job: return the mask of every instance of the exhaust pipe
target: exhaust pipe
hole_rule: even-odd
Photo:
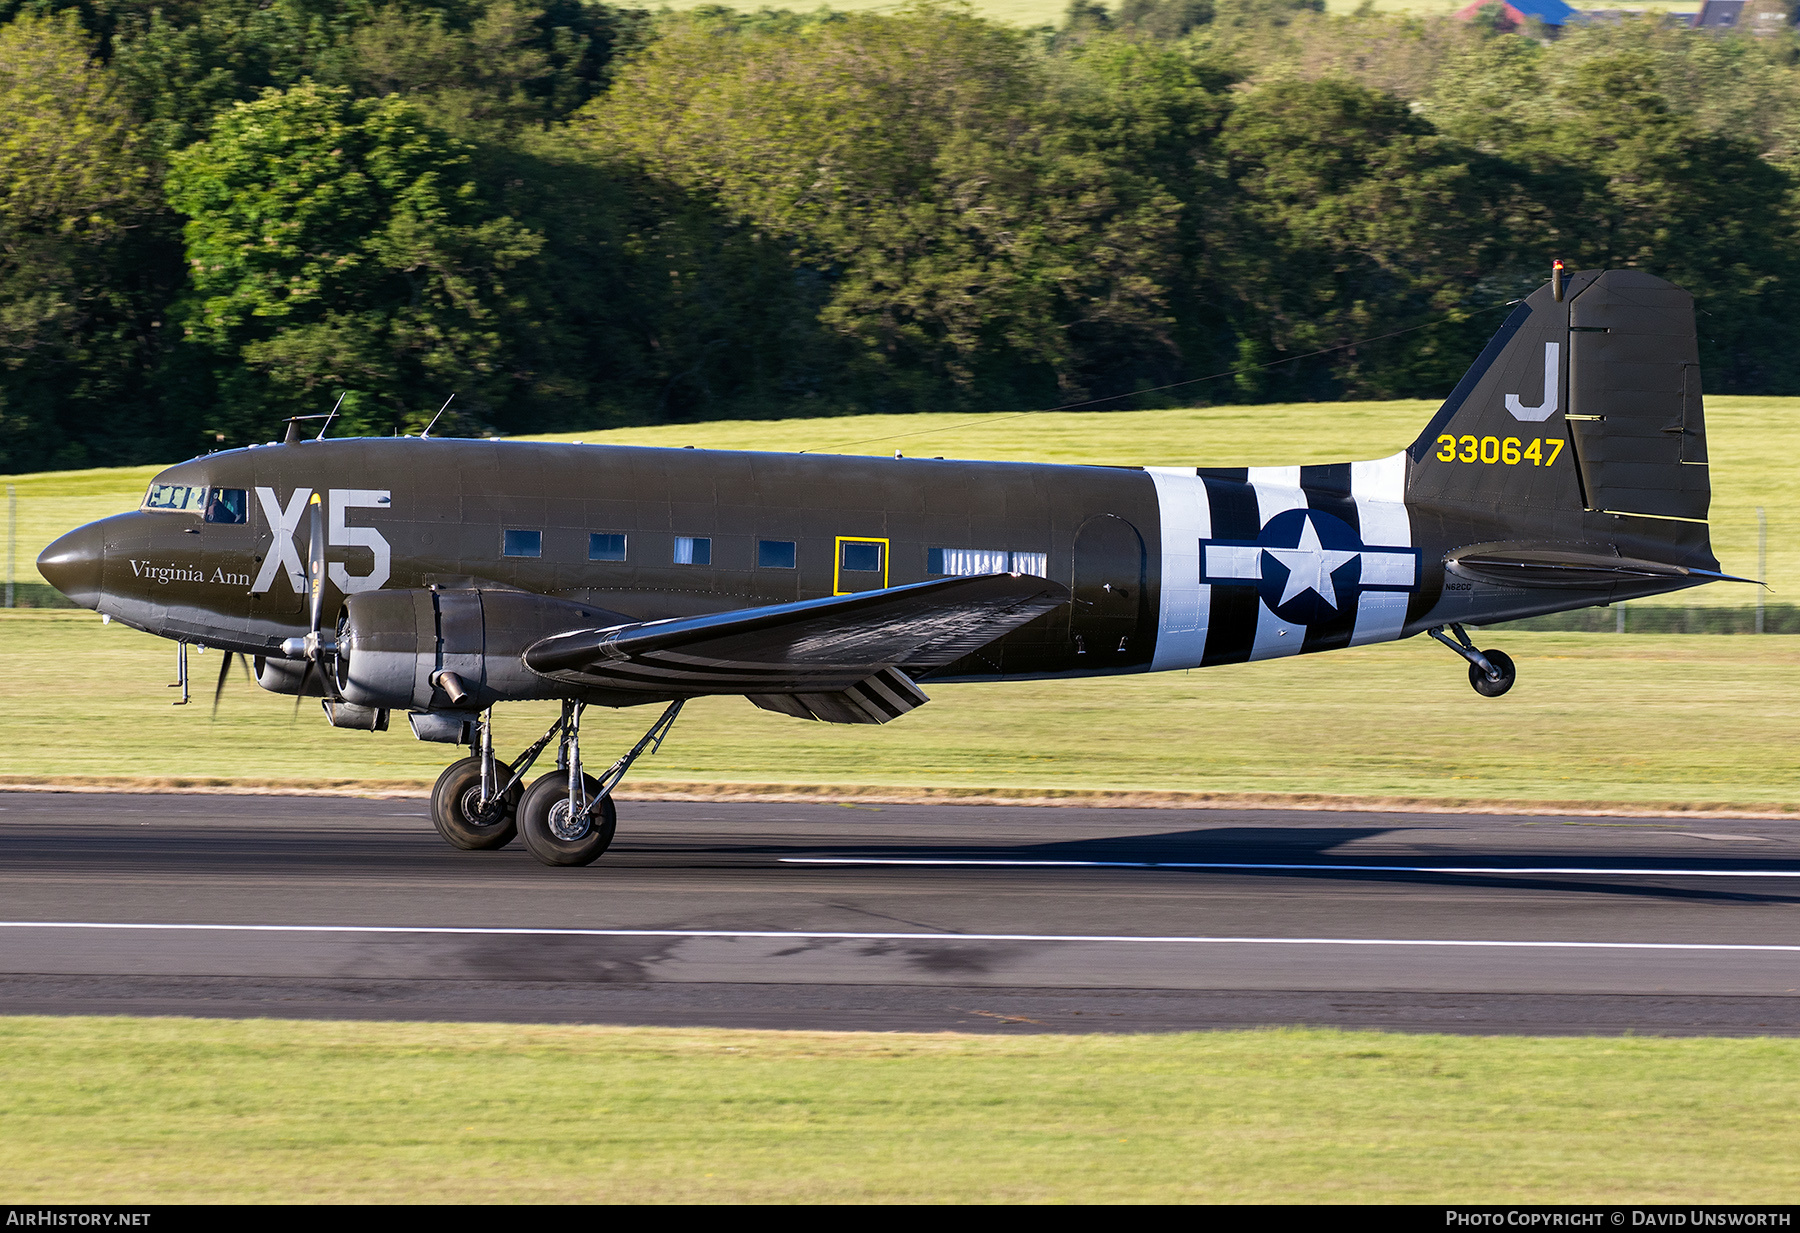
[[[456,673],[448,671],[439,671],[431,675],[429,683],[443,691],[453,706],[460,706],[469,698],[469,689]]]

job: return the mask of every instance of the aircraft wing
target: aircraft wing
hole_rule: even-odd
[[[525,663],[535,673],[570,684],[646,693],[661,697],[740,693],[769,710],[838,722],[883,722],[928,700],[907,675],[947,664],[1065,603],[1070,595],[1064,586],[1037,576],[999,574],[942,579],[867,592],[684,618],[558,634],[535,643],[524,652]]]

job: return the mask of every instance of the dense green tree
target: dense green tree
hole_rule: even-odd
[[[1664,31],[1637,24],[1623,31],[1583,40],[1575,56],[1550,55],[1541,45],[1519,38],[1494,38],[1469,50],[1456,85],[1440,91],[1426,111],[1451,133],[1530,170],[1540,252],[1591,267],[1630,265],[1651,270],[1693,290],[1703,314],[1702,353],[1710,389],[1790,388],[1800,382],[1800,370],[1783,341],[1800,274],[1792,173],[1757,147],[1777,130],[1724,126],[1664,81],[1668,63]],[[1690,51],[1701,58],[1753,56],[1732,46],[1752,41],[1702,38]],[[1525,217],[1506,219],[1514,233],[1528,233]],[[1785,150],[1785,139],[1776,138],[1767,151]]]
[[[506,275],[541,248],[541,237],[486,208],[474,183],[461,177],[470,157],[459,142],[431,126],[416,106],[398,98],[354,100],[347,89],[306,84],[235,106],[215,120],[211,137],[172,157],[167,184],[168,200],[190,218],[185,233],[192,291],[179,310],[189,340],[215,352],[217,402],[209,425],[231,440],[263,439],[280,413],[315,409],[331,395],[348,390],[348,425],[379,431],[427,416],[436,391],[461,394],[464,408],[478,415],[507,393],[502,321],[516,301]]]
[[[1066,143],[1130,168],[1155,183],[1180,206],[1171,243],[1168,279],[1169,344],[1146,349],[1125,333],[1083,337],[1083,354],[1089,359],[1089,388],[1109,396],[1125,390],[1155,386],[1230,367],[1236,350],[1232,326],[1208,266],[1221,239],[1217,211],[1235,193],[1218,141],[1239,78],[1225,62],[1208,52],[1143,40],[1127,30],[1088,40],[1053,63],[1053,103]]]
[[[101,59],[117,70],[126,95],[149,127],[153,145],[172,151],[204,135],[213,116],[233,102],[251,101],[267,88],[287,88],[304,80],[352,86],[362,95],[404,94],[442,110],[437,121],[457,127],[551,122],[564,117],[603,89],[615,57],[644,41],[649,29],[648,14],[589,0],[77,0],[0,0],[0,22],[19,12],[57,11],[80,21],[97,43]]]
[[[1221,223],[1236,242],[1224,244],[1212,267],[1239,305],[1241,360],[1258,363],[1344,345],[1462,309],[1479,307],[1470,294],[1506,265],[1513,239],[1491,222],[1513,187],[1505,167],[1439,135],[1400,99],[1338,78],[1313,82],[1277,81],[1247,94],[1225,125],[1222,141],[1237,194]],[[1468,338],[1447,349],[1442,331],[1397,349],[1346,352],[1328,362],[1245,376],[1239,382],[1247,394],[1276,389],[1288,396],[1324,396],[1338,383],[1356,392],[1387,396],[1453,381],[1466,361]]]
[[[1527,35],[1421,15],[1326,14],[1318,0],[1075,0],[1058,29],[1012,30],[946,0],[890,14],[712,9],[650,15],[589,0],[0,0],[0,467],[153,459],[273,434],[277,417],[346,396],[347,430],[414,424],[454,389],[471,428],[513,432],[651,420],[941,407],[1444,393],[1479,347],[1504,302],[1539,282],[1550,258],[1650,269],[1696,291],[1710,390],[1800,390],[1786,331],[1800,305],[1800,36],[1687,31],[1650,17]]]
[[[108,72],[90,58],[87,37],[73,19],[24,16],[0,28],[0,465],[11,468],[112,459],[154,448],[161,426],[131,413],[149,362],[154,297],[144,287],[165,271],[141,232],[156,210],[153,174],[136,153],[140,135]],[[121,406],[123,415],[95,414]]]
[[[989,397],[1084,390],[1082,333],[1131,334],[1152,347],[1167,333],[1166,286],[1177,205],[1156,182],[1090,144],[1070,141],[1051,108],[1046,78],[1023,36],[956,10],[929,8],[890,18],[854,16],[779,38],[707,16],[675,23],[578,122],[589,141],[633,155],[649,174],[710,198],[724,213],[781,238],[798,261],[830,280],[821,321],[859,345],[864,371],[877,370],[896,395],[983,390]]]
[[[366,96],[402,95],[429,104],[438,123],[471,135],[497,130],[502,134],[565,117],[596,94],[609,75],[615,54],[642,39],[645,15],[572,0],[560,0],[547,6],[492,0],[461,15],[438,9],[388,3],[347,35],[338,78]]]

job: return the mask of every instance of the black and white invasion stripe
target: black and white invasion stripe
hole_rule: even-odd
[[[1380,460],[1319,466],[1219,469],[1147,468],[1157,489],[1162,528],[1162,587],[1157,646],[1152,669],[1163,670],[1269,658],[1395,639],[1404,627],[1409,596],[1418,589],[1419,563],[1404,499],[1406,456],[1401,454]],[[1356,581],[1341,593],[1322,582],[1312,618],[1303,622],[1283,620],[1266,599],[1287,573],[1266,541],[1269,524],[1289,510],[1313,510],[1325,517],[1288,519],[1287,523],[1312,523],[1315,544],[1318,526],[1341,536],[1345,524],[1354,536],[1323,557],[1327,564],[1357,559]],[[1283,543],[1279,555],[1305,559],[1308,555]]]

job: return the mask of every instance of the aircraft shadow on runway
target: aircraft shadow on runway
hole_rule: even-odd
[[[1420,865],[1503,868],[1528,863],[1515,852],[1499,855],[1478,850],[1382,855],[1338,852],[1343,845],[1402,829],[1394,827],[1215,827],[1026,844],[879,844],[807,845],[805,857],[1022,861],[1094,861],[1154,864],[1206,863],[1337,866],[1317,869],[1161,869],[1144,872],[1165,876],[1297,878],[1594,893],[1636,898],[1731,903],[1800,904],[1800,895],[1717,888],[1676,886],[1575,875],[1509,874],[1459,874],[1397,871],[1377,868],[1345,870],[1342,865]],[[1656,868],[1699,870],[1761,868],[1785,872],[1793,867],[1779,862],[1658,857],[1600,858],[1582,851],[1537,857],[1535,863],[1554,866]],[[788,845],[733,845],[728,850],[741,855],[802,856]]]
[[[944,842],[921,836],[819,842],[810,838],[741,843],[718,833],[681,836],[623,833],[613,850],[591,872],[639,875],[649,868],[743,867],[739,862],[798,857],[926,860],[1089,861],[1155,864],[1202,863],[1341,866],[1418,865],[1492,867],[1535,865],[1636,868],[1790,870],[1781,861],[1654,856],[1602,856],[1577,849],[1524,857],[1516,851],[1499,854],[1477,849],[1389,854],[1341,851],[1347,845],[1409,828],[1390,826],[1329,827],[1223,826],[1022,843]],[[371,880],[426,864],[449,877],[466,865],[495,873],[493,862],[508,863],[508,853],[466,853],[420,844],[428,834],[338,833],[256,826],[210,833],[142,829],[136,824],[71,831],[56,827],[0,833],[0,859],[15,875],[114,872],[212,874],[343,875],[347,869]],[[1800,904],[1800,894],[1570,874],[1453,874],[1376,869],[1164,869],[1115,871],[1159,878],[1279,878],[1584,893],[1662,901]],[[1107,870],[1071,869],[1070,876],[1105,875]],[[994,875],[992,866],[964,870]]]

